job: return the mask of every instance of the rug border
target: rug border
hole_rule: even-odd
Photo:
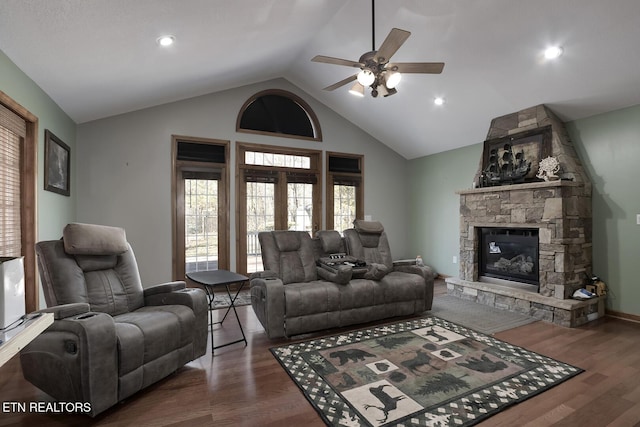
[[[319,415],[325,424],[329,426],[332,425],[321,409],[315,403],[312,398],[296,380],[294,376],[276,353],[277,349],[283,348],[303,343],[310,343],[319,340],[325,340],[344,335],[347,335],[366,330],[373,330],[391,325],[406,324],[428,318],[434,318],[447,323],[455,325],[460,328],[486,336],[493,340],[526,350],[527,352],[543,358],[549,359],[555,362],[569,366],[575,369],[575,372],[567,375],[563,380],[543,387],[530,394],[511,401],[502,406],[499,412],[482,414],[476,418],[459,425],[462,427],[477,424],[496,415],[501,412],[552,389],[587,371],[578,366],[557,359],[495,337],[493,334],[488,334],[460,324],[455,322],[450,321],[431,314],[411,319],[393,321],[373,326],[358,327],[349,331],[339,332],[308,339],[302,339],[298,341],[274,346],[269,348],[269,351],[306,399],[311,406]],[[316,372],[329,386],[336,394],[340,395],[346,405],[350,407],[357,413],[359,413],[332,385],[320,374]],[[411,418],[412,414],[410,414],[396,420],[391,424],[386,424],[383,426],[392,426]],[[442,402],[443,406],[455,400],[455,397]],[[360,417],[360,420],[367,424],[364,425],[373,426],[365,419]],[[514,374],[507,379],[513,378],[518,375]]]
[[[303,395],[312,408],[316,411],[326,425],[330,426],[331,425],[329,421],[319,407],[317,407],[308,394],[304,390],[301,385],[295,379],[290,371],[286,368],[281,360],[275,353],[275,349],[280,347],[284,347],[286,345],[281,345],[283,346],[278,346],[269,348],[269,350],[273,356],[280,365],[282,369],[286,372],[289,377]]]

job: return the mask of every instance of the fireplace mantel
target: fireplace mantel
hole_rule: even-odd
[[[567,180],[558,180],[554,181],[545,181],[529,183],[525,183],[477,188],[461,190],[454,192],[459,195],[489,193],[504,191],[524,190],[566,187],[582,187],[586,184]]]

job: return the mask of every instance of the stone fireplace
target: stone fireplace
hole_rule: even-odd
[[[460,278],[447,278],[448,292],[459,297],[526,314],[564,326],[577,326],[604,316],[604,297],[583,301],[571,299],[573,292],[584,285],[591,273],[592,259],[592,246],[591,183],[580,161],[563,124],[546,106],[542,105],[493,119],[485,143],[485,152],[490,141],[507,141],[539,130],[548,134],[544,154],[558,159],[561,167],[556,180],[545,181],[534,178],[540,159],[532,159],[533,177],[518,183],[480,187],[487,152],[480,161],[473,188],[456,192],[460,195]]]

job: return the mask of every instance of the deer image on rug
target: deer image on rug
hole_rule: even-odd
[[[272,352],[328,425],[371,426],[414,425],[472,425],[513,404],[526,399],[580,373],[580,369],[509,344],[478,332],[438,318],[429,317],[273,348]]]

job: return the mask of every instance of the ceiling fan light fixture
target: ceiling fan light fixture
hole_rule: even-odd
[[[364,97],[364,86],[358,82],[356,82],[351,88],[349,91],[349,93],[359,97]]]
[[[391,71],[386,73],[385,84],[388,89],[393,89],[397,86],[400,81],[402,76],[400,72],[395,71]]]
[[[358,82],[364,87],[370,86],[375,80],[375,76],[373,72],[367,68],[364,68],[358,73],[357,78]]]

